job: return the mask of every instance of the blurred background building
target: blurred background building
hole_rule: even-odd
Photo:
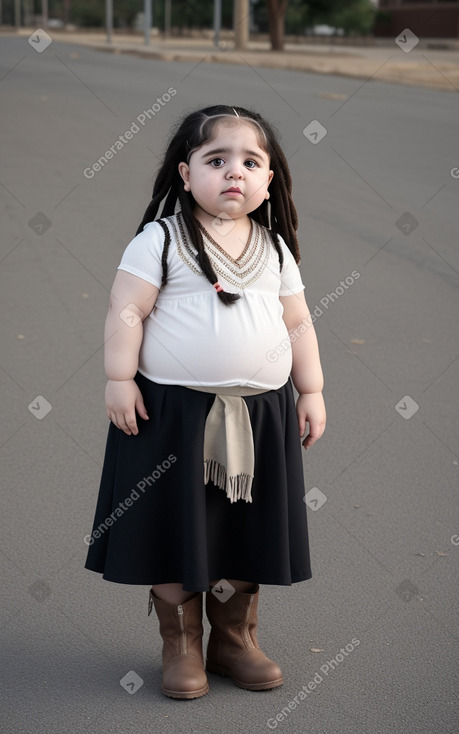
[[[459,0],[408,0],[379,0],[379,7],[375,20],[374,35],[395,37],[407,27],[420,38],[459,38]]]

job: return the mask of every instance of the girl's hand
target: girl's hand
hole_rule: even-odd
[[[136,410],[141,418],[148,420],[148,416],[140,390],[133,378],[129,380],[120,381],[109,380],[106,386],[105,395],[106,410],[108,417],[114,424],[118,428],[122,430],[128,435],[138,435],[138,430],[136,416]]]
[[[302,444],[305,449],[309,448],[321,437],[325,429],[326,421],[326,412],[322,392],[312,393],[299,395],[296,405],[296,410],[298,421],[300,436],[303,437],[306,431],[306,422],[309,422],[309,432]]]

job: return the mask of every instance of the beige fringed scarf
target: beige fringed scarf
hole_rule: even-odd
[[[204,438],[204,476],[205,485],[210,481],[225,491],[231,503],[243,498],[247,502],[252,502],[251,491],[255,466],[253,437],[249,414],[243,396],[261,394],[269,390],[242,387],[204,387],[186,386],[192,389],[215,394],[215,400],[207,417]]]

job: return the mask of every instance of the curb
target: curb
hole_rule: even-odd
[[[142,58],[168,62],[214,63],[295,71],[369,81],[377,81],[417,88],[423,88],[439,91],[459,92],[459,64],[455,61],[441,60],[434,64],[422,53],[423,62],[414,56],[412,63],[403,56],[399,58],[393,57],[388,49],[388,57],[381,65],[377,59],[371,60],[358,53],[358,48],[350,47],[345,53],[322,53],[314,56],[305,51],[296,55],[290,51],[270,53],[265,50],[247,49],[239,53],[233,49],[216,53],[213,47],[208,49],[174,48],[162,50],[148,47],[102,43],[98,40],[91,43],[91,37],[74,35],[67,37],[56,34],[53,40],[117,55],[125,54]],[[27,37],[29,30],[23,29],[19,32],[1,30],[0,37]]]
[[[359,60],[359,65],[364,68],[356,72],[350,69],[322,68],[328,64],[336,63],[338,56],[333,57],[325,56],[313,60],[309,63],[305,60],[301,63],[294,59],[288,60],[285,56],[282,64],[276,63],[276,57],[257,56],[257,52],[245,51],[246,56],[250,54],[250,58],[245,58],[241,55],[232,53],[222,54],[216,54],[211,51],[205,55],[197,51],[176,50],[164,51],[152,51],[134,48],[89,44],[83,42],[79,44],[99,51],[110,53],[136,56],[141,58],[173,62],[219,63],[243,66],[248,65],[256,67],[295,71],[370,81],[382,82],[419,88],[424,88],[438,91],[459,92],[459,86],[457,89],[442,73],[440,81],[436,83],[432,79],[405,77],[402,64],[392,67],[393,75],[388,75],[389,65],[384,76],[374,77],[378,70],[371,72],[365,72],[365,59]],[[459,66],[454,64],[454,71],[459,76]]]

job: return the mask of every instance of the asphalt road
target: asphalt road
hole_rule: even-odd
[[[0,458],[2,469],[2,606],[2,731],[12,734],[216,733],[287,731],[302,734],[451,734],[457,731],[457,559],[459,554],[457,409],[459,256],[457,246],[458,156],[456,95],[376,82],[249,67],[150,61],[53,43],[40,52],[24,39],[3,39],[1,47],[2,155],[1,332],[0,380],[2,391]],[[278,127],[291,166],[303,254],[302,267],[308,303],[315,313],[325,377],[329,427],[320,442],[304,455],[305,486],[320,501],[307,508],[311,537],[313,580],[288,587],[262,587],[259,638],[262,648],[284,668],[285,686],[264,694],[239,690],[228,681],[211,675],[211,693],[195,702],[176,702],[160,695],[160,640],[155,619],[146,617],[148,588],[111,584],[83,568],[87,547],[82,539],[91,529],[106,435],[102,349],[108,293],[122,252],[132,237],[150,197],[154,172],[173,122],[187,109],[220,102],[256,107]],[[133,124],[140,128],[98,172],[92,166]],[[141,125],[137,119],[172,87],[177,92]],[[133,694],[119,683],[132,670],[142,684]]]

